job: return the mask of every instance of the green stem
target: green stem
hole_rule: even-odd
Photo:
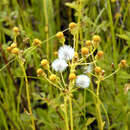
[[[97,104],[96,105],[98,118],[98,124],[99,130],[103,130],[103,124],[101,114],[100,108],[99,95],[100,84],[100,80],[98,81],[97,90]]]
[[[26,89],[27,99],[29,112],[31,116],[32,125],[32,129],[35,130],[36,130],[35,125],[34,118],[32,112],[30,98],[29,89],[27,76],[26,73],[23,62],[19,59],[18,60],[20,65],[22,69],[24,77],[25,77],[25,81]]]
[[[110,0],[107,0],[108,11],[108,15],[110,23],[111,31],[112,36],[113,50],[113,56],[115,65],[117,65],[117,61],[116,52],[116,44],[115,31],[113,22],[112,15],[111,7]]]
[[[71,126],[71,130],[73,130],[73,119],[72,106],[72,101],[71,97],[69,97],[69,101],[70,109],[70,116]]]
[[[49,33],[48,30],[49,32],[48,23],[48,19],[47,6],[47,2],[48,1],[44,0],[44,8],[45,22],[45,30],[46,36],[47,44],[46,48],[47,47],[46,49],[47,53],[46,51],[47,55],[47,59],[49,59],[49,39],[48,41],[49,37]]]
[[[67,100],[65,96],[64,101],[64,106],[65,110],[64,108],[65,116],[65,120],[66,126],[66,130],[69,130],[68,120],[67,109]]]

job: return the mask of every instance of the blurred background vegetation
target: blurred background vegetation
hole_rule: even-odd
[[[91,39],[94,34],[100,35],[102,40],[99,49],[104,51],[105,55],[103,60],[99,61],[98,65],[102,67],[107,74],[112,73],[116,68],[121,59],[126,59],[128,66],[130,65],[130,0],[1,0],[0,3],[0,69],[0,93],[0,129],[3,130],[15,130],[13,129],[31,130],[31,123],[28,111],[24,80],[21,69],[16,61],[7,66],[5,66],[12,58],[6,49],[13,41],[13,34],[12,30],[16,25],[20,30],[20,34],[17,38],[17,41],[19,48],[24,50],[31,46],[34,38],[37,38],[44,41],[55,35],[57,31],[62,31],[68,28],[68,24],[73,21],[76,22],[81,23],[79,32],[80,36],[79,41],[82,46],[85,40]],[[107,111],[110,122],[110,129],[115,130],[130,130],[130,91],[129,93],[130,85],[130,68],[129,66],[102,83],[101,88],[100,97]],[[29,87],[31,95],[31,103],[37,130],[60,130],[64,129],[64,123],[63,114],[59,107],[62,102],[59,98],[58,91],[50,87],[50,86],[46,81],[37,79],[29,79]],[[86,119],[95,118],[95,111],[92,96],[88,91],[85,98],[86,104],[83,103],[83,90],[80,91],[75,93],[75,97],[76,103],[73,104],[74,112],[73,111],[74,119],[74,130],[86,130],[86,120],[84,120],[84,115]],[[27,76],[36,76],[36,70],[40,65],[40,61],[42,58],[46,58],[46,42],[44,42],[41,47],[32,52],[28,52],[25,56],[25,65]],[[55,37],[48,41],[49,49],[49,58],[51,62],[54,58],[54,53],[61,45]],[[72,45],[73,40],[71,34],[65,30],[66,44]],[[97,130],[97,121],[94,120],[89,124],[88,129],[93,130]],[[107,121],[104,111],[102,109],[102,118]],[[108,125],[106,122],[104,129],[108,130]],[[84,114],[81,113],[85,110]]]

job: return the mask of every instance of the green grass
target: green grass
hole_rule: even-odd
[[[66,2],[66,0],[1,0],[0,5],[0,130],[54,130],[67,130],[66,126],[68,125],[68,130],[98,130],[96,129],[105,130],[129,130],[130,128],[130,69],[130,0],[118,0],[113,3],[109,0],[74,0],[70,3]],[[127,66],[108,78],[100,82],[98,87],[96,81],[101,81],[89,75],[91,78],[91,83],[88,89],[79,89],[71,93],[74,97],[66,99],[66,92],[61,92],[51,84],[44,77],[37,77],[37,70],[41,65],[41,59],[48,59],[50,65],[56,57],[54,53],[62,45],[56,37],[56,33],[60,31],[64,31],[65,39],[66,39],[65,44],[73,46],[73,42],[75,41],[76,49],[79,54],[81,53],[80,49],[84,46],[86,40],[92,40],[93,35],[99,35],[101,38],[101,42],[94,53],[94,57],[99,50],[104,51],[104,57],[96,62],[96,66],[100,66],[105,72],[105,77],[118,69],[118,65],[123,58],[127,61]],[[13,30],[15,26],[19,28],[20,32],[16,39],[18,47],[22,52],[17,56],[13,55],[6,50],[11,45],[15,38]],[[73,37],[68,28],[70,22],[74,22],[78,24]],[[64,82],[69,84],[68,77],[71,69],[67,69],[63,74]],[[33,40],[36,38],[41,40],[41,47],[33,46]],[[83,73],[83,67],[76,67],[76,75]],[[87,62],[93,62],[92,58],[89,58]],[[99,94],[96,93],[99,86]],[[45,74],[49,75],[46,69]],[[61,78],[60,74],[55,74]],[[75,84],[73,88],[77,88]]]

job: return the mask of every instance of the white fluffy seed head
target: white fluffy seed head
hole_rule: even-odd
[[[77,86],[83,88],[88,88],[90,84],[90,78],[86,75],[79,75],[78,77],[77,75],[76,84]]]
[[[84,67],[84,73],[91,73],[93,70],[93,66],[94,65],[90,64],[89,65]]]
[[[72,59],[74,57],[75,51],[74,53],[74,48],[72,48],[72,47],[68,45],[65,45],[61,47],[60,48],[58,52],[59,59],[63,59],[67,61]]]
[[[53,61],[52,65],[52,69],[56,71],[57,72],[62,72],[66,69],[68,65],[65,60],[59,59],[57,59]]]

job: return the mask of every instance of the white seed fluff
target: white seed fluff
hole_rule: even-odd
[[[59,59],[63,59],[67,61],[72,59],[74,56],[74,52],[75,54],[74,49],[73,47],[72,49],[72,47],[68,45],[63,45],[65,46],[60,47],[58,53],[58,55]]]
[[[78,77],[77,75],[76,84],[77,86],[83,88],[88,88],[90,84],[90,78],[86,75],[79,75]]]
[[[90,64],[89,65],[84,67],[84,73],[91,73],[93,70],[93,66],[94,65]]]
[[[56,71],[57,72],[62,72],[66,69],[68,65],[65,60],[59,59],[57,59],[53,61],[52,65],[52,69]]]

